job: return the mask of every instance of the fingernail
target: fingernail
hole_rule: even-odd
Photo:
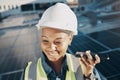
[[[83,57],[83,54],[80,54],[81,57]]]
[[[86,53],[90,53],[90,50],[87,50]]]
[[[95,54],[96,57],[99,55]]]

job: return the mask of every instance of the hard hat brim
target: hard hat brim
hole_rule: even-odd
[[[51,21],[47,22],[48,21],[45,22],[40,22],[36,25],[38,29],[41,29],[47,27],[54,28],[54,29],[67,30],[73,32],[73,35],[77,35],[77,31],[72,31],[74,30],[69,28],[68,30],[67,26],[71,26],[66,24],[66,26],[64,22]],[[58,23],[59,23],[59,24],[58,25]]]

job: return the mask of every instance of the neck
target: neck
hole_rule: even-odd
[[[57,61],[53,62],[49,62],[51,67],[55,70],[56,73],[60,73],[61,71],[62,65],[64,58],[62,58]]]

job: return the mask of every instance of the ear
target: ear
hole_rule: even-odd
[[[69,41],[68,43],[70,46],[73,39],[73,35],[71,35],[73,34],[69,35]]]

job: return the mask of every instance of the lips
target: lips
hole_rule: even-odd
[[[56,52],[52,53],[50,52],[46,53],[50,56],[54,56],[52,57],[58,56],[58,53]]]

